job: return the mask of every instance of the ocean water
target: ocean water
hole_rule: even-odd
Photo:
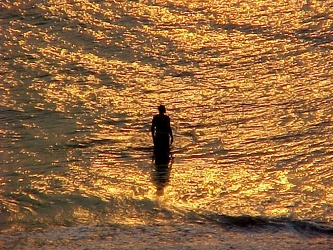
[[[286,223],[310,230],[332,233],[333,227],[333,21],[332,2],[327,0],[231,1],[196,1],[174,0],[167,1],[19,0],[5,0],[0,2],[0,94],[0,227],[2,232],[15,232],[23,230],[64,226],[112,223],[126,225],[141,225],[174,221],[185,224],[189,221],[202,221],[239,226],[258,224]],[[159,104],[164,104],[171,119],[175,140],[172,146],[172,158],[167,169],[156,168],[152,159],[152,142],[150,134],[150,124]]]

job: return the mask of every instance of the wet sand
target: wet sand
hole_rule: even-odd
[[[257,249],[319,249],[323,250],[328,249],[333,249],[333,238],[328,235],[304,235],[292,230],[265,230],[257,231],[250,228],[244,229],[226,229],[217,225],[205,224],[162,224],[135,226],[103,225],[72,227],[64,227],[51,230],[43,230],[0,235],[0,243],[1,249]]]

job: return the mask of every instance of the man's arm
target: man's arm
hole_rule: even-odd
[[[173,142],[173,134],[172,129],[170,123],[170,117],[169,120],[168,132],[170,136],[171,140],[171,145]]]
[[[171,127],[170,128],[170,133],[169,131],[171,139],[171,143],[172,145],[174,138],[173,140],[173,135]]]
[[[154,119],[153,119],[151,127],[151,135],[153,140],[154,140],[155,128],[155,126]]]

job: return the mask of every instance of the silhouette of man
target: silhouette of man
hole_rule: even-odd
[[[151,128],[151,133],[154,145],[154,153],[155,157],[169,155],[170,147],[170,146],[173,142],[173,135],[170,123],[170,119],[169,116],[165,115],[166,111],[166,109],[164,105],[160,105],[158,108],[159,114],[155,115],[153,118]]]

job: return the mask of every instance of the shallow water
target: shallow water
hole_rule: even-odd
[[[142,224],[173,219],[184,221],[193,213],[209,216],[245,216],[326,224],[332,228],[333,210],[333,189],[332,180],[333,158],[333,80],[332,75],[333,17],[331,1],[101,1],[31,0],[27,1],[5,1],[0,4],[1,43],[0,100],[0,164],[1,229],[14,231],[30,228],[92,223]],[[159,103],[165,104],[172,123],[175,139],[172,149],[174,159],[168,171],[157,173],[152,160],[152,142],[150,136],[150,123]],[[164,186],[163,196],[155,193],[159,184]]]

